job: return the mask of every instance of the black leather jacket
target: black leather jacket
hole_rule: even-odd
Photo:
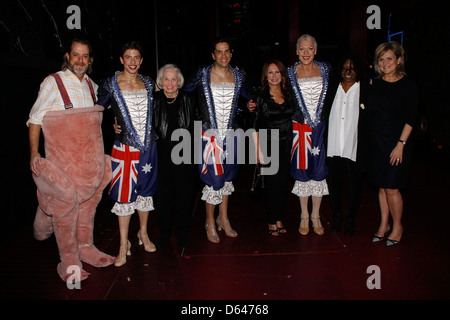
[[[179,128],[187,129],[191,132],[193,132],[194,121],[196,118],[196,113],[192,95],[190,93],[180,90],[179,90],[177,98],[180,104],[179,108],[178,121]],[[154,119],[153,128],[160,139],[161,138],[165,140],[167,132],[168,125],[167,116],[167,111],[164,105],[164,99],[165,99],[163,91],[154,92],[153,119]]]

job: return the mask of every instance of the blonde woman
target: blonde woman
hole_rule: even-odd
[[[369,181],[379,188],[379,202],[381,214],[381,220],[379,228],[373,237],[373,242],[379,242],[385,240],[388,246],[395,245],[400,242],[403,232],[402,220],[403,210],[403,198],[400,190],[407,186],[412,153],[412,140],[410,136],[417,118],[418,108],[418,94],[416,85],[406,74],[404,65],[405,61],[404,49],[399,43],[392,41],[378,46],[375,51],[374,66],[378,76],[373,82],[373,87],[368,99],[368,104],[371,115],[371,125],[370,129],[371,139],[371,166],[369,174]],[[392,230],[389,224],[389,217],[392,217]]]

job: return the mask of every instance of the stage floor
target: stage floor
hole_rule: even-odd
[[[85,300],[176,300],[182,301],[201,300],[272,300],[281,301],[304,300],[388,300],[392,299],[411,300],[450,299],[450,221],[448,203],[450,192],[448,158],[438,154],[433,161],[417,157],[412,168],[410,187],[405,191],[404,232],[400,245],[388,247],[383,243],[372,243],[372,234],[378,229],[379,213],[376,190],[365,184],[354,237],[330,231],[332,219],[328,195],[323,200],[320,214],[326,232],[322,237],[312,233],[304,237],[298,233],[300,210],[298,198],[288,193],[285,223],[287,233],[274,238],[267,233],[264,198],[257,203],[251,199],[249,193],[252,171],[252,166],[242,166],[235,184],[236,190],[230,198],[229,215],[233,227],[240,235],[232,239],[220,233],[220,244],[207,242],[204,226],[204,203],[197,192],[191,236],[191,246],[183,250],[173,236],[171,243],[153,253],[147,253],[137,244],[138,217],[134,215],[130,227],[131,255],[125,265],[119,268],[112,266],[100,269],[85,264],[85,269],[92,274],[81,284],[81,289],[69,289],[57,274],[56,269],[59,259],[54,236],[41,242],[34,239],[32,233],[32,217],[34,213],[35,198],[17,205],[15,215],[26,215],[22,223],[4,226],[8,230],[3,238],[0,255],[0,299]],[[104,197],[98,208],[95,225],[95,243],[100,250],[116,256],[119,248],[119,234],[116,216],[109,212],[113,202]],[[155,242],[158,234],[155,216],[151,215],[149,221],[149,237]],[[370,288],[370,283],[378,283],[380,288]],[[376,274],[371,271],[372,266],[379,268]],[[24,214],[23,205],[29,211]]]

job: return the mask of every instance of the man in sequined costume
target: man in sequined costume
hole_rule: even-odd
[[[206,222],[205,226],[208,240],[214,243],[218,243],[220,239],[216,231],[216,224],[219,231],[224,230],[228,237],[237,237],[237,232],[233,230],[228,219],[228,198],[234,190],[232,182],[235,178],[238,170],[237,157],[237,137],[230,133],[237,128],[236,116],[238,107],[238,99],[240,95],[249,98],[243,89],[245,74],[244,72],[230,66],[232,55],[230,43],[227,39],[217,39],[212,48],[212,57],[215,62],[211,65],[202,69],[193,83],[185,89],[190,91],[197,89],[199,96],[199,112],[202,122],[202,162],[199,166],[200,178],[205,184],[203,191],[202,198],[206,203]],[[219,204],[219,215],[214,222],[214,209]],[[227,152],[227,147],[233,146],[233,152]]]

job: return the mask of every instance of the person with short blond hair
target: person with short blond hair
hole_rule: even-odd
[[[386,245],[391,246],[399,243],[403,234],[402,218],[403,214],[403,198],[401,192],[408,184],[410,167],[412,159],[413,145],[413,139],[410,139],[413,128],[417,120],[418,110],[418,91],[416,83],[405,74],[405,57],[404,50],[398,42],[392,41],[378,45],[375,51],[374,64],[378,76],[373,82],[372,89],[368,99],[368,106],[370,110],[371,118],[370,134],[371,162],[369,173],[369,181],[379,188],[379,200],[381,219],[379,228],[373,237],[373,242],[386,241]],[[392,230],[389,222],[392,217]]]

